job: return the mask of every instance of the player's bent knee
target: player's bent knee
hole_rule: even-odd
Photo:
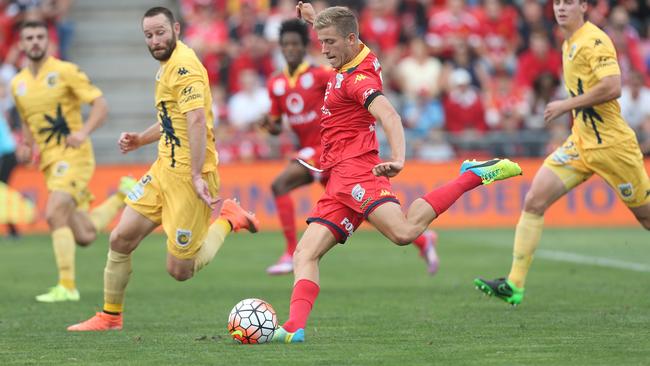
[[[88,246],[94,242],[96,240],[97,234],[95,231],[91,231],[86,233],[75,235],[75,242],[80,246],[84,247]]]

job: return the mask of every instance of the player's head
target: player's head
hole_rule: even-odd
[[[555,17],[557,22],[560,27],[574,31],[584,23],[585,14],[588,8],[588,0],[553,0],[553,8]]]
[[[336,6],[328,8],[318,13],[314,22],[314,28],[316,29],[321,46],[321,51],[326,57],[331,65],[335,68],[340,68],[355,57],[358,52],[359,38],[359,28],[357,18],[351,10],[345,7]]]
[[[162,7],[153,7],[146,11],[143,17],[142,25],[146,43],[151,54],[156,60],[165,61],[169,59],[176,46],[177,40],[180,33],[180,25],[175,19],[173,14],[169,9]]]
[[[20,28],[20,41],[19,45],[21,50],[25,53],[30,61],[37,62],[43,59],[47,53],[48,43],[49,43],[48,36],[47,25],[41,21],[25,21]]]
[[[302,62],[306,54],[307,46],[309,43],[309,31],[306,23],[298,19],[292,19],[285,21],[281,24],[279,41],[282,53],[289,65],[295,67]]]

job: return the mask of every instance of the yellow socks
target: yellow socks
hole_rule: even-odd
[[[121,193],[116,193],[109,197],[101,204],[95,208],[90,212],[90,218],[93,224],[98,231],[103,229],[109,224],[120,209],[124,207],[124,198],[125,196]]]
[[[59,284],[70,290],[75,289],[75,253],[76,245],[73,233],[69,227],[63,227],[52,231],[52,240],[55,258],[59,274]]]
[[[526,212],[522,212],[516,228],[513,253],[513,260],[511,270],[508,279],[515,284],[518,288],[523,289],[525,284],[526,278],[528,272],[535,252],[540,241],[543,227],[544,217]]]
[[[107,263],[104,272],[104,306],[103,310],[113,313],[121,313],[123,309],[125,290],[129,280],[132,270],[130,254],[123,254],[109,249]]]
[[[194,273],[196,273],[211,261],[221,247],[226,237],[231,231],[231,225],[226,219],[218,218],[210,226],[206,238],[194,259]]]

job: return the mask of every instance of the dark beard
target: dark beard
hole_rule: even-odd
[[[41,53],[34,56],[32,56],[29,52],[25,53],[28,59],[33,62],[40,62],[45,56],[47,52],[45,51],[47,50],[43,50]]]
[[[152,56],[155,59],[159,61],[167,61],[171,56],[171,55],[175,49],[177,41],[176,35],[174,35],[170,41],[170,42],[166,44],[166,49],[164,53],[160,56],[155,55],[153,50],[149,49],[150,52]]]

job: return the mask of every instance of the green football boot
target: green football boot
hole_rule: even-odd
[[[495,181],[507,179],[518,175],[522,175],[522,170],[518,164],[507,159],[493,159],[485,161],[466,160],[462,163],[460,171],[461,174],[467,171],[471,171],[477,175],[482,179],[482,183],[485,185],[489,184]]]
[[[80,297],[79,291],[75,290],[69,290],[60,284],[51,288],[47,293],[40,295],[36,296],[36,301],[41,302],[50,303],[68,301],[79,301]]]
[[[118,188],[118,191],[121,193],[125,196],[127,196],[136,185],[139,181],[129,176],[123,176],[125,177],[121,177]]]
[[[482,278],[477,278],[473,280],[476,288],[485,294],[490,296],[494,296],[514,306],[520,304],[523,299],[524,293],[524,288],[517,288],[511,281],[504,278],[501,278],[493,280],[486,280]]]
[[[275,331],[272,340],[273,343],[287,343],[285,344],[294,343],[300,343],[305,341],[304,329],[300,328],[293,332],[289,332],[285,330],[280,325]]]

